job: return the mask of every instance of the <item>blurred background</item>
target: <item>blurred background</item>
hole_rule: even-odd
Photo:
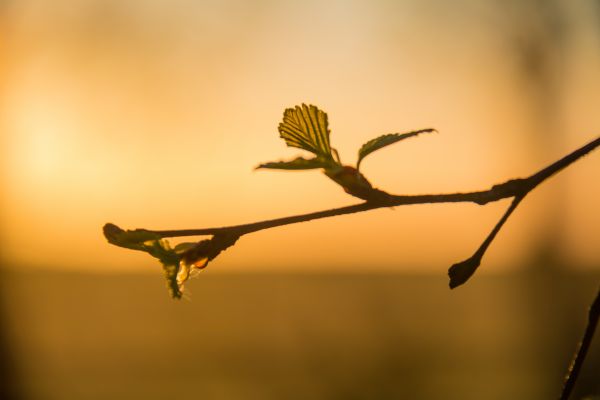
[[[545,399],[558,394],[563,374],[585,324],[587,308],[600,282],[599,154],[591,154],[534,191],[519,208],[492,245],[474,281],[452,292],[447,289],[447,267],[472,255],[507,206],[506,200],[483,207],[467,204],[400,207],[282,227],[244,237],[187,285],[191,298],[178,303],[168,299],[159,265],[147,256],[107,245],[100,231],[107,221],[125,228],[174,229],[232,225],[357,203],[318,172],[252,171],[259,163],[302,155],[278,138],[277,127],[284,109],[303,102],[317,105],[329,114],[332,143],[346,163],[354,163],[359,145],[381,134],[433,127],[441,133],[422,136],[375,153],[361,167],[374,185],[399,195],[484,189],[510,178],[528,175],[598,136],[600,125],[600,5],[597,1],[537,0],[499,2],[484,0],[327,1],[5,0],[0,3],[0,232],[3,380],[6,396],[29,399],[74,399],[198,397],[209,399],[433,399]],[[599,394],[600,349],[596,342],[577,388],[577,398]]]

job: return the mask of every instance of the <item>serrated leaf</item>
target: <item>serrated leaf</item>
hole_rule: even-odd
[[[332,160],[328,159],[324,159],[320,157],[316,157],[311,159],[306,159],[302,157],[299,157],[295,159],[290,161],[286,161],[270,162],[259,165],[256,169],[273,169],[296,170],[302,170],[323,168],[325,169],[330,167],[335,164]]]
[[[283,120],[279,125],[280,138],[283,138],[288,146],[304,149],[317,155],[328,159],[332,159],[330,143],[329,139],[330,133],[328,127],[328,119],[327,114],[313,105],[302,104],[302,106],[298,106],[291,108],[285,110]]]
[[[359,150],[358,155],[357,168],[359,170],[360,164],[365,157],[375,151],[382,148],[397,142],[417,135],[423,133],[435,132],[435,129],[423,129],[419,130],[413,131],[407,133],[399,134],[398,133],[382,135],[365,143]]]

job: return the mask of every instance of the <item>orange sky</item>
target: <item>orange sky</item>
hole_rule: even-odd
[[[350,204],[354,201],[318,172],[252,171],[257,164],[302,154],[286,147],[276,131],[284,108],[307,101],[328,111],[333,143],[346,163],[354,163],[359,145],[379,134],[434,127],[441,133],[422,136],[378,152],[364,162],[364,172],[374,185],[395,193],[443,192],[486,188],[505,179],[527,175],[600,134],[600,43],[597,22],[584,6],[565,7],[564,18],[570,28],[567,44],[560,50],[542,41],[547,60],[559,64],[552,69],[556,99],[548,102],[521,71],[510,43],[553,37],[533,22],[520,34],[505,21],[514,22],[514,16],[498,12],[494,3],[424,6],[417,2],[357,1],[349,2],[287,1],[194,3],[162,1],[155,2],[57,1],[49,3],[23,0],[3,7],[0,45],[10,55],[0,60],[1,117],[3,173],[2,254],[8,264],[18,266],[99,270],[146,269],[156,263],[147,256],[109,246],[101,235],[101,226],[108,221],[126,228],[175,229],[244,223]],[[338,269],[442,270],[473,253],[507,205],[503,202],[482,207],[469,204],[401,207],[274,229],[245,237],[210,266],[221,270]],[[593,154],[536,190],[519,208],[488,252],[486,263],[492,270],[522,264],[539,236],[552,226],[560,230],[560,253],[579,265],[599,268],[600,185],[594,184],[600,170],[600,154]]]

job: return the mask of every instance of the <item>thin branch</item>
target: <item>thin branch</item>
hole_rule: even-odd
[[[509,207],[501,218],[484,241],[480,247],[475,254],[481,259],[489,246],[493,240],[504,224],[508,219],[512,213],[517,207],[524,197],[525,196],[516,196],[513,200]]]
[[[480,265],[483,257],[485,253],[497,234],[524,197],[524,195],[520,195],[515,197],[508,208],[489,234],[474,254],[469,259],[455,264],[449,268],[448,273],[450,280],[449,285],[451,289],[463,284],[472,276]]]
[[[600,145],[600,136],[594,140],[569,154],[530,177],[529,180],[534,184],[532,189],[548,178],[571,164],[592,151],[593,150]]]
[[[589,309],[588,320],[583,337],[581,341],[566,375],[564,385],[560,396],[560,400],[567,400],[570,396],[577,380],[583,364],[589,350],[600,316],[600,287],[595,298]]]
[[[163,238],[205,235],[212,235],[227,232],[239,232],[241,235],[265,229],[318,219],[348,214],[370,210],[375,208],[386,207],[383,205],[375,206],[370,203],[366,202],[360,204],[316,212],[269,220],[246,224],[223,227],[208,228],[200,229],[168,230],[150,231],[159,235]]]
[[[199,229],[169,230],[151,231],[164,238],[203,235],[212,235],[220,233],[233,232],[241,235],[262,230],[296,223],[371,210],[381,208],[406,205],[440,203],[471,202],[481,205],[507,198],[525,195],[551,176],[560,171],[590,152],[600,145],[600,136],[594,140],[527,178],[510,180],[486,190],[462,193],[411,195],[390,195],[387,200],[375,201],[369,201],[354,205],[310,213],[240,225]]]

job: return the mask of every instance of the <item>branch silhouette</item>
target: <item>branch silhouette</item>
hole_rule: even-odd
[[[373,187],[367,179],[359,170],[364,158],[376,151],[395,143],[426,133],[437,132],[431,128],[417,130],[406,133],[385,134],[368,141],[359,149],[356,167],[342,164],[337,151],[331,145],[327,114],[315,106],[303,104],[286,110],[278,129],[281,136],[288,146],[302,149],[313,154],[313,158],[298,157],[290,161],[279,161],[260,164],[256,169],[273,169],[296,170],[322,169],[326,176],[342,187],[347,193],[366,201],[355,205],[239,225],[210,228],[174,230],[155,230],[139,229],[126,231],[111,223],[104,225],[103,232],[109,243],[122,247],[146,252],[160,261],[163,265],[168,287],[172,297],[181,298],[184,284],[194,270],[204,268],[224,250],[234,245],[241,236],[262,230],[297,223],[388,207],[416,204],[471,202],[481,205],[507,198],[513,198],[512,203],[474,254],[467,259],[451,266],[448,271],[450,289],[465,283],[477,270],[488,248],[510,216],[526,196],[539,185],[550,177],[573,163],[600,145],[600,137],[594,140],[528,177],[509,180],[485,190],[461,193],[410,195],[394,195]],[[166,238],[211,235],[213,237],[198,242],[180,243],[172,249]]]
[[[389,195],[354,205],[315,212],[239,225],[196,229],[168,230],[148,230],[140,229],[133,231],[124,231],[112,224],[105,225],[104,230],[106,236],[111,243],[124,247],[132,248],[119,242],[115,243],[114,236],[115,232],[121,233],[132,232],[144,232],[149,235],[143,237],[144,241],[177,237],[209,235],[214,235],[213,240],[217,238],[212,249],[214,254],[208,254],[205,261],[211,261],[219,252],[232,245],[228,241],[224,244],[223,237],[238,238],[244,235],[266,229],[319,219],[367,211],[381,208],[420,204],[470,202],[481,205],[507,198],[514,198],[507,210],[475,253],[469,259],[453,265],[449,270],[450,287],[454,288],[466,282],[474,273],[478,267],[486,251],[504,224],[523,199],[536,187],[549,178],[600,146],[600,137],[599,137],[555,162],[526,178],[513,179],[493,186],[487,190],[440,194],[410,195]],[[188,253],[188,259],[193,259]],[[205,244],[206,240],[199,243]]]
[[[315,106],[302,104],[285,110],[283,120],[279,126],[280,136],[288,146],[302,149],[313,154],[314,158],[299,157],[293,160],[263,163],[256,168],[294,170],[322,169],[326,176],[342,187],[347,193],[365,201],[354,205],[233,226],[175,230],[150,230],[146,229],[124,230],[108,222],[102,229],[109,243],[126,248],[145,252],[156,258],[162,263],[168,289],[173,298],[182,298],[184,284],[193,272],[204,268],[223,251],[237,243],[239,238],[250,233],[287,225],[389,207],[420,204],[470,202],[481,205],[512,197],[512,202],[488,235],[472,256],[451,266],[448,271],[450,289],[456,288],[470,279],[479,267],[487,250],[505,223],[529,193],[546,180],[600,146],[600,136],[528,177],[509,180],[481,191],[414,195],[394,195],[373,187],[359,169],[366,156],[389,145],[422,134],[436,131],[430,128],[399,134],[386,134],[370,140],[359,149],[356,167],[341,164],[337,151],[330,146],[327,114]],[[590,309],[588,322],[584,335],[565,380],[561,399],[567,399],[571,393],[588,350],[600,315],[600,291]],[[213,236],[198,242],[181,243],[172,248],[166,238],[189,236]]]

